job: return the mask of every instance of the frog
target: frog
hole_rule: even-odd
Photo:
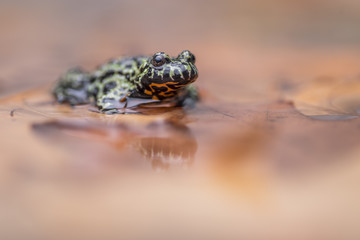
[[[177,106],[193,105],[199,100],[198,96],[197,89],[193,84],[198,78],[198,71],[195,65],[195,56],[188,50],[184,50],[176,57],[171,57],[164,52],[157,52],[150,57],[144,56],[121,57],[112,59],[101,65],[94,71],[88,72],[79,67],[72,68],[60,76],[52,92],[58,103],[68,103],[73,106],[76,105],[93,103],[97,108],[100,113],[111,114],[124,113],[124,109],[147,103],[154,103],[170,102]]]

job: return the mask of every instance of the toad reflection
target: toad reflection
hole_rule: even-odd
[[[115,123],[110,124],[98,123],[91,123],[87,121],[68,121],[54,120],[48,122],[33,124],[32,129],[38,135],[57,144],[64,145],[66,150],[71,144],[71,153],[73,162],[80,161],[91,164],[91,161],[95,161],[103,167],[108,167],[113,168],[109,164],[138,166],[142,157],[149,163],[154,170],[167,170],[171,168],[187,168],[193,163],[195,154],[197,149],[197,143],[188,127],[178,122],[164,120],[156,121],[147,124]],[[84,150],[89,158],[83,160]],[[136,158],[139,153],[141,156]],[[110,152],[108,146],[112,149]]]
[[[188,167],[193,163],[195,154],[197,149],[197,143],[190,130],[187,126],[178,122],[166,121],[164,122],[154,122],[146,127],[149,132],[147,136],[143,136],[133,141],[132,145],[146,160],[151,162],[152,168],[155,170],[168,170],[169,168],[184,167]]]
[[[184,167],[189,166],[192,164],[197,147],[195,139],[190,135],[183,135],[185,136],[174,138],[165,138],[155,137],[141,138],[136,141],[136,145],[134,146],[147,160],[151,162],[153,168],[159,170],[165,170],[171,167],[179,166]]]

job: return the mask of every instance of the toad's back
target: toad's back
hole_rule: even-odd
[[[137,81],[140,71],[140,66],[145,63],[148,58],[144,57],[128,57],[126,58],[122,58],[114,59],[105,64],[101,65],[90,77],[90,84],[88,88],[88,93],[94,97],[97,106],[101,106],[102,109],[108,109],[112,107],[121,107],[121,100],[132,92],[136,91]]]

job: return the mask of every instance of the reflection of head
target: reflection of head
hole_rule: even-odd
[[[154,122],[147,126],[149,130],[147,136],[139,137],[134,143],[134,147],[149,161],[150,161],[154,169],[161,169],[165,170],[175,166],[185,167],[192,164],[197,148],[197,143],[195,139],[192,135],[188,127],[178,122],[168,121]]]
[[[139,139],[138,143],[138,147],[142,155],[147,159],[152,162],[152,165],[154,168],[167,169],[171,166],[185,166],[191,164],[193,160],[196,151],[197,145],[195,139],[187,137],[178,137],[176,138],[161,138],[153,137],[143,138]]]

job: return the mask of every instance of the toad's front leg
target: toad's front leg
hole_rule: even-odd
[[[107,93],[97,97],[96,104],[96,105],[101,112],[107,114],[120,114],[125,112],[125,108],[127,107],[127,102],[126,98],[127,94],[124,93],[119,95],[117,94],[111,93]]]
[[[189,85],[175,97],[175,102],[177,107],[178,106],[188,108],[194,108],[196,104],[200,99],[200,98],[197,87],[192,84],[190,85]]]

